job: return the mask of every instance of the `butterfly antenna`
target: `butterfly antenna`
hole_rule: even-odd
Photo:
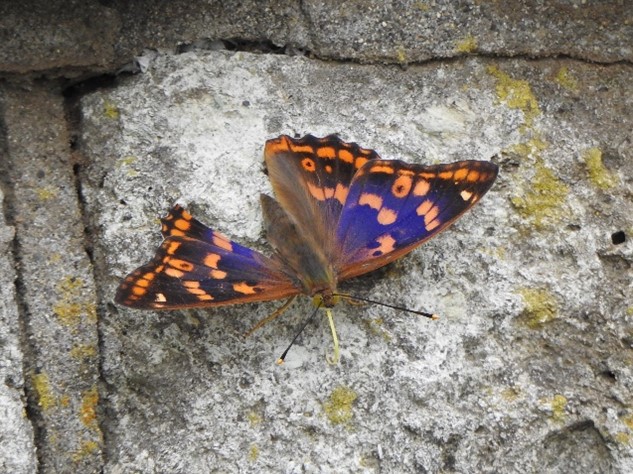
[[[296,341],[301,333],[302,333],[307,326],[314,318],[320,308],[322,302],[319,302],[317,306],[313,312],[300,327],[292,340],[288,346],[282,354],[277,360],[276,362],[278,365],[282,365],[289,351]]]
[[[343,298],[355,301],[358,301],[375,304],[381,306],[423,316],[433,320],[439,319],[438,315],[426,312],[415,310],[410,309],[405,307],[394,305],[366,298],[353,295],[345,294],[336,294],[333,296],[339,296]]]

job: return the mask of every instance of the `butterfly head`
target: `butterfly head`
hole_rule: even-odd
[[[318,307],[331,308],[335,306],[341,299],[339,295],[333,294],[332,290],[324,290],[314,295],[312,301],[314,306],[318,308]]]

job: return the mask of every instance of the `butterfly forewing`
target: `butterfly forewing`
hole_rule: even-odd
[[[477,161],[465,161],[442,165],[426,166],[406,163],[395,160],[378,160],[364,165],[356,174],[350,186],[350,190],[339,221],[336,234],[340,247],[337,265],[340,280],[350,278],[376,269],[402,256],[446,228],[471,207],[488,191],[497,176],[497,166],[491,162]]]
[[[354,143],[346,143],[335,135],[319,138],[309,135],[297,140],[283,135],[275,139],[267,141],[265,149],[265,162],[277,201],[297,226],[306,243],[324,254],[327,259],[332,260],[333,249],[336,243],[334,232],[349,190],[350,183],[356,171],[368,161],[378,159],[378,154],[372,150],[362,148]]]
[[[151,262],[139,268],[126,277],[118,288],[115,301],[126,306],[142,309],[173,309],[191,307],[208,307],[245,302],[274,300],[299,293],[296,283],[284,272],[278,262],[232,241],[202,224],[179,206],[175,206],[167,217],[163,219],[163,234],[165,238]]]

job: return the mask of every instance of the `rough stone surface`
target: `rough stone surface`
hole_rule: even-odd
[[[633,469],[632,428],[631,241],[612,245],[611,234],[621,229],[631,236],[631,101],[628,65],[600,66],[571,61],[469,60],[457,63],[398,68],[325,63],[302,58],[217,52],[158,57],[145,74],[121,80],[114,88],[96,91],[83,98],[80,148],[87,158],[80,177],[95,244],[98,285],[103,291],[102,373],[108,388],[103,426],[107,447],[106,472],[149,471],[377,471],[540,471],[626,472]],[[336,306],[336,319],[342,346],[342,363],[328,367],[322,355],[332,347],[324,320],[309,325],[282,368],[273,363],[311,309],[308,301],[299,302],[283,318],[243,341],[239,335],[275,308],[274,304],[236,306],[216,310],[163,313],[130,311],[110,304],[114,288],[123,275],[149,258],[160,241],[157,219],[176,199],[209,225],[254,248],[265,249],[257,195],[271,190],[260,164],[263,141],[277,134],[336,133],[379,151],[383,157],[425,162],[494,158],[501,168],[499,180],[481,204],[447,232],[389,268],[348,284],[349,291],[382,301],[431,310],[443,316],[437,323],[376,306]]]
[[[3,97],[8,153],[11,159],[7,180],[13,184],[12,208],[15,218],[17,259],[19,263],[20,295],[24,310],[23,321],[25,349],[29,353],[27,380],[31,421],[35,424],[40,473],[99,472],[101,464],[101,435],[96,416],[98,400],[98,347],[95,291],[91,265],[84,244],[83,226],[77,197],[63,102],[60,94],[35,86],[28,88],[8,88]]]
[[[4,215],[0,215],[0,375],[0,418],[2,422],[0,426],[0,472],[20,474],[35,472],[36,460],[32,427],[25,413],[23,359],[23,350],[20,338],[19,314],[14,285],[16,275],[12,252],[12,243],[14,235],[14,229],[5,223]],[[4,194],[0,190],[0,203],[4,203]]]
[[[343,471],[384,472],[633,472],[632,330],[632,106],[633,2],[620,0],[543,2],[417,1],[217,1],[30,0],[0,3],[0,186],[5,198],[0,223],[0,381],[0,472],[335,472]],[[447,232],[400,262],[348,285],[352,292],[442,314],[436,323],[378,307],[338,305],[335,312],[343,351],[341,365],[328,367],[322,354],[331,350],[329,331],[322,319],[311,323],[281,369],[273,363],[312,308],[307,301],[298,302],[284,317],[243,341],[242,332],[277,307],[273,304],[240,306],[205,312],[141,313],[116,308],[110,299],[121,276],[150,257],[160,240],[157,219],[177,199],[203,221],[254,248],[266,250],[257,195],[271,190],[260,163],[264,141],[281,133],[338,133],[388,157],[420,162],[492,157],[501,167],[501,177],[482,203]],[[243,53],[194,53],[225,48]],[[358,63],[391,64],[396,67],[362,66]],[[147,70],[137,77],[119,73]]]
[[[131,62],[145,50],[155,48],[173,51],[181,44],[214,45],[213,40],[224,40],[233,45],[247,43],[248,47],[269,49],[274,46],[289,52],[308,51],[319,57],[359,61],[407,64],[473,54],[539,57],[562,56],[607,63],[633,60],[633,3],[621,0],[590,2],[579,0],[560,2],[525,1],[505,2],[399,0],[390,2],[381,0],[336,2],[279,0],[266,2],[256,0],[233,2],[175,0],[161,3],[151,0],[127,1],[29,0],[25,2],[3,2],[0,6],[0,33],[4,46],[0,54],[0,72],[16,74],[44,73],[55,78],[111,72]]]

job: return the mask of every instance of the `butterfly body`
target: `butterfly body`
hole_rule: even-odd
[[[270,257],[242,246],[203,225],[177,204],[162,221],[163,242],[152,261],[129,274],[119,286],[115,300],[120,304],[140,309],[176,309],[192,307],[210,307],[246,302],[275,300],[300,294],[322,297],[324,307],[334,306],[338,282],[375,270],[406,254],[447,227],[472,206],[489,190],[497,175],[497,166],[487,161],[463,161],[449,164],[425,166],[396,160],[382,160],[376,152],[342,140],[333,135],[321,138],[308,135],[300,139],[281,136],[266,143],[265,161],[276,199],[261,195],[266,235],[275,253]]]

